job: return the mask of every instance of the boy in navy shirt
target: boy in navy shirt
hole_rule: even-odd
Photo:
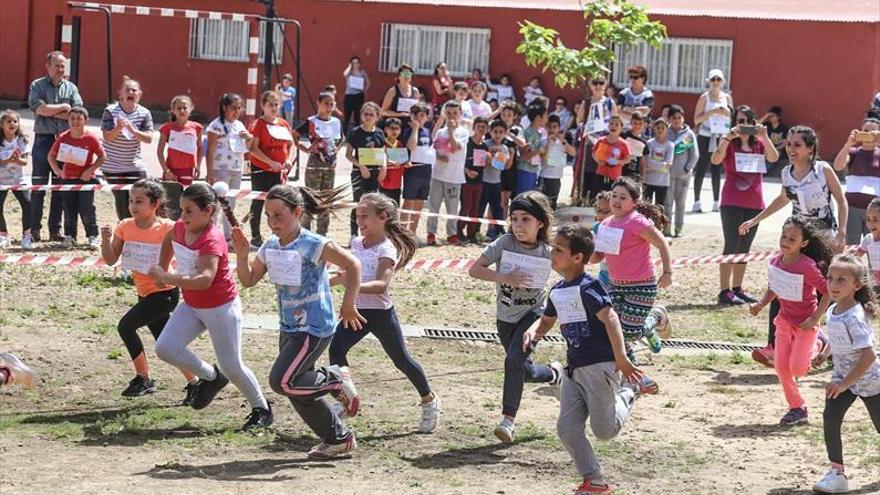
[[[618,316],[612,308],[611,301],[602,284],[583,270],[594,250],[593,237],[590,228],[570,223],[558,229],[552,244],[551,260],[552,268],[564,278],[552,288],[543,316],[538,324],[523,335],[524,350],[543,337],[559,319],[562,334],[567,344],[567,366],[562,380],[560,402],[560,414],[557,424],[559,438],[572,458],[584,482],[576,490],[576,495],[611,493],[611,488],[605,481],[595,453],[585,433],[585,426],[589,417],[591,428],[598,439],[608,440],[617,436],[630,412],[636,398],[643,394],[656,394],[659,388],[654,381],[633,365],[626,355],[623,335]]]

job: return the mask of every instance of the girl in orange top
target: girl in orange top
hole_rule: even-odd
[[[159,285],[146,274],[150,266],[158,264],[167,270],[171,257],[160,259],[162,243],[174,224],[171,220],[156,215],[164,200],[164,190],[162,184],[153,179],[141,179],[132,186],[129,198],[129,210],[132,217],[120,221],[112,235],[110,226],[101,227],[101,248],[104,261],[111,265],[121,258],[123,269],[132,271],[139,301],[123,316],[118,325],[118,331],[132,359],[136,374],[122,394],[127,397],[135,397],[153,393],[156,389],[155,382],[150,378],[149,369],[142,342],[136,333],[140,327],[147,326],[157,341],[172,311],[178,305],[179,291],[177,287]],[[196,376],[182,369],[187,382],[185,406],[195,391]]]

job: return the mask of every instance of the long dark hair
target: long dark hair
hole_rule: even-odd
[[[265,201],[277,199],[287,204],[290,210],[294,211],[296,207],[300,207],[306,212],[314,216],[326,212],[330,212],[347,207],[342,202],[348,189],[348,185],[343,185],[330,190],[318,191],[305,187],[295,187],[289,184],[279,184],[271,188],[267,194]]]
[[[643,200],[641,194],[641,184],[628,177],[621,177],[612,184],[612,190],[617,187],[623,187],[628,193],[635,203],[635,207],[636,211],[647,218],[652,221],[657,229],[663,231],[669,224],[669,218],[665,215],[663,206],[650,203]]]
[[[846,267],[854,276],[861,286],[854,294],[854,298],[863,308],[866,314],[871,318],[876,318],[878,311],[878,306],[877,297],[873,289],[872,290],[870,271],[867,265],[861,259],[854,255],[850,254],[837,254],[832,260],[831,265],[841,265]]]
[[[818,154],[819,144],[818,137],[814,129],[808,126],[797,125],[790,128],[787,134],[787,137],[798,135],[804,142],[807,147],[811,148],[811,167],[815,165]]]
[[[737,114],[742,113],[746,117],[748,124],[754,126],[757,122],[755,113],[753,109],[746,105],[741,105],[736,107],[732,113],[731,122],[731,127],[738,125],[736,121]],[[749,147],[754,146],[757,141],[756,136],[750,135],[747,139]],[[742,140],[742,136],[736,139]]]
[[[224,135],[228,135],[229,132],[226,125],[225,112],[227,107],[231,105],[237,101],[242,101],[242,97],[235,93],[224,93],[221,97],[219,101],[219,108],[218,117],[223,127],[224,131]]]
[[[807,241],[807,245],[801,249],[802,253],[816,262],[816,264],[823,276],[827,276],[828,269],[834,256],[834,241],[830,235],[824,225],[815,220],[799,215],[795,215],[788,218],[783,225],[783,229],[790,227],[794,227],[800,230],[804,241]]]
[[[360,204],[368,205],[376,215],[385,215],[384,232],[394,245],[399,254],[399,260],[394,270],[399,270],[403,268],[410,262],[418,248],[418,242],[415,234],[406,228],[400,223],[397,206],[392,199],[380,193],[368,193],[361,197]]]

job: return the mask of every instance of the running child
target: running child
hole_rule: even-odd
[[[0,185],[17,186],[22,183],[22,169],[27,165],[31,147],[29,140],[25,135],[20,124],[20,115],[12,110],[7,110],[0,113],[0,130],[2,130],[2,139],[0,139]],[[22,210],[22,227],[21,250],[33,250],[33,238],[31,232],[31,214],[30,191],[12,191]],[[3,210],[8,191],[3,189],[0,193],[0,248],[10,247],[11,243]]]
[[[502,193],[502,177],[505,171],[510,168],[513,160],[513,153],[505,143],[507,132],[507,126],[502,120],[497,119],[490,123],[489,140],[488,144],[490,161],[483,171],[483,190],[480,201],[479,210],[481,216],[485,214],[488,206],[491,218],[497,220],[505,218],[501,197]],[[500,225],[490,225],[487,231],[487,240],[491,242],[504,232],[504,227]]]
[[[465,164],[465,182],[461,187],[461,207],[458,214],[463,217],[482,218],[484,210],[479,209],[483,191],[483,175],[489,164],[489,147],[485,140],[488,130],[488,121],[483,117],[474,118],[473,128],[474,132],[468,141]],[[461,241],[475,244],[479,242],[477,235],[480,223],[474,221],[470,222],[459,219],[457,226],[457,235]]]
[[[99,183],[94,175],[107,158],[98,136],[87,130],[88,112],[84,107],[74,107],[68,113],[69,129],[60,134],[53,144],[48,154],[48,161],[52,170],[63,179],[64,184],[78,185]],[[82,191],[62,191],[64,218],[64,240],[61,247],[70,248],[75,245],[77,234],[77,217],[81,217],[88,240],[88,246],[93,249],[99,248],[100,244],[93,190]]]
[[[557,423],[557,432],[583,480],[576,490],[577,495],[611,493],[611,488],[605,480],[595,452],[585,433],[588,418],[594,435],[600,440],[610,440],[619,434],[637,398],[644,394],[656,394],[659,390],[657,383],[633,365],[626,355],[624,338],[619,319],[612,306],[612,302],[603,285],[584,270],[593,252],[593,237],[588,227],[570,223],[559,228],[553,241],[551,260],[553,270],[564,278],[551,289],[547,305],[539,324],[525,332],[521,345],[525,352],[550,331],[558,320],[567,345],[567,366],[562,374],[559,417]]]
[[[576,149],[567,143],[561,131],[560,119],[558,115],[549,115],[547,122],[547,136],[542,154],[542,164],[539,174],[539,188],[550,200],[552,208],[556,209],[561,186],[563,171],[568,162],[568,157],[576,155]]]
[[[208,183],[225,182],[231,189],[236,190],[241,187],[242,174],[245,158],[245,154],[248,150],[253,137],[239,119],[244,108],[244,102],[240,95],[233,93],[226,93],[220,98],[218,117],[213,120],[206,129],[207,143],[205,155],[206,169],[206,178]],[[224,215],[222,220],[224,234],[228,242],[231,240],[231,225]],[[235,197],[229,197],[228,201],[230,208],[235,209]]]
[[[273,91],[265,91],[261,97],[262,116],[252,123],[250,129],[253,139],[250,144],[251,170],[251,186],[254,191],[266,192],[274,186],[285,182],[292,167],[295,154],[292,150],[294,140],[290,124],[285,119],[278,117],[282,101],[280,93]],[[249,224],[252,236],[251,242],[256,249],[262,244],[263,239],[260,231],[264,200],[254,199],[251,204]]]
[[[418,428],[420,433],[430,433],[436,428],[441,408],[440,399],[432,391],[421,365],[412,357],[407,349],[400,324],[389,293],[389,289],[394,272],[405,267],[417,250],[418,244],[415,235],[399,223],[396,206],[388,197],[375,193],[370,193],[362,197],[357,207],[357,219],[361,234],[352,241],[351,252],[360,261],[362,269],[360,291],[355,303],[358,311],[366,320],[360,330],[348,329],[340,322],[337,326],[329,348],[330,363],[346,371],[349,365],[347,357],[348,352],[369,333],[374,334],[397,369],[404,373],[420,396],[421,419]],[[344,283],[346,275],[342,271],[329,280],[331,286]]]
[[[334,189],[335,179],[335,170],[338,149],[343,138],[342,130],[343,126],[341,121],[332,114],[335,108],[335,98],[333,94],[327,91],[320,93],[317,102],[317,114],[309,117],[305,129],[311,145],[307,147],[300,143],[300,128],[294,131],[294,143],[299,150],[309,154],[305,176],[305,186],[314,190],[321,191]],[[326,236],[329,228],[329,214],[323,214],[317,218],[317,234]],[[312,215],[305,215],[303,222],[306,229],[311,229]]]
[[[331,297],[327,264],[331,263],[339,267],[345,290],[340,311],[340,323],[353,331],[360,331],[365,321],[354,305],[361,278],[361,267],[357,258],[328,239],[302,228],[301,218],[305,209],[314,214],[336,209],[345,189],[340,188],[319,192],[284,184],[273,187],[266,196],[266,217],[272,235],[267,238],[252,261],[248,260],[249,243],[241,229],[232,229],[237,262],[237,274],[244,287],[253,287],[267,274],[275,286],[278,297],[280,328],[279,353],[269,375],[270,386],[276,393],[288,397],[293,407],[322,442],[309,451],[309,458],[326,459],[348,453],[357,447],[354,434],[334,412],[326,395],[331,394],[339,399],[349,417],[357,415],[359,399],[348,369],[334,365],[315,369],[316,362],[331,343],[336,326]]]
[[[159,128],[160,137],[157,147],[157,157],[163,171],[163,184],[166,189],[167,202],[166,206],[171,220],[177,220],[180,216],[179,198],[184,188],[192,183],[199,175],[198,169],[203,155],[202,142],[202,125],[189,119],[190,115],[194,108],[191,98],[185,95],[178,95],[173,98],[170,105],[172,120]]]
[[[436,151],[433,147],[431,132],[428,127],[430,106],[425,103],[415,103],[411,109],[411,118],[408,125],[403,129],[402,138],[410,155],[410,162],[404,171],[402,191],[403,201],[403,209],[416,212],[420,212],[429,196],[432,174],[432,168],[436,161]],[[400,221],[413,233],[417,231],[420,217],[419,213],[403,213]]]
[[[351,178],[353,199],[356,203],[365,194],[372,192],[378,192],[380,182],[385,179],[387,172],[387,161],[385,157],[386,138],[384,132],[377,127],[379,108],[375,103],[367,102],[362,106],[361,125],[350,131],[347,137],[346,157],[352,164]],[[356,213],[353,209],[350,216],[350,231],[351,237],[355,237],[359,234],[356,219]],[[374,110],[374,117],[368,110]]]
[[[828,473],[812,488],[815,492],[827,494],[849,493],[848,479],[845,470],[841,437],[841,428],[845,415],[856,399],[860,398],[867,409],[876,430],[880,434],[880,362],[874,350],[873,333],[869,319],[877,316],[877,301],[870,284],[867,266],[852,255],[835,256],[828,270],[828,290],[833,302],[826,314],[828,333],[834,359],[831,381],[826,387],[826,398],[824,414],[824,434],[827,452],[831,464]]]
[[[385,177],[380,181],[379,187],[379,191],[383,194],[394,200],[396,206],[400,206],[403,175],[405,170],[409,163],[409,154],[406,148],[406,143],[400,138],[402,129],[402,122],[398,119],[393,117],[385,120],[385,144],[388,164],[387,165]]]
[[[147,326],[157,341],[173,310],[177,307],[179,300],[179,287],[157,284],[147,273],[152,265],[159,265],[167,272],[171,259],[169,252],[165,259],[160,259],[162,245],[169,232],[174,228],[174,221],[157,216],[157,211],[164,206],[164,190],[161,183],[153,179],[141,179],[133,185],[129,193],[129,205],[130,217],[119,222],[113,232],[110,226],[101,227],[101,251],[104,262],[111,266],[121,259],[123,269],[132,271],[139,301],[119,320],[118,332],[130,355],[136,374],[121,395],[127,397],[136,397],[155,392],[156,386],[150,375],[150,370],[142,342],[137,333],[139,328]],[[195,393],[197,380],[193,374],[182,368],[186,381],[184,405],[190,405]]]
[[[515,197],[510,206],[510,219],[511,232],[501,236],[486,248],[468,271],[471,277],[496,283],[496,324],[500,340],[506,354],[502,406],[502,419],[494,431],[495,436],[505,443],[512,443],[515,435],[515,420],[522,397],[524,382],[560,384],[563,371],[561,363],[553,362],[548,365],[534,363],[530,358],[534,345],[523,350],[523,335],[539,317],[544,307],[544,291],[550,272],[549,228],[552,222],[552,209],[546,196],[537,191],[529,191]],[[489,268],[494,263],[497,269]]]
[[[199,377],[190,405],[194,409],[199,410],[208,406],[219,391],[231,381],[247,399],[252,409],[243,430],[270,426],[273,421],[272,412],[252,371],[243,364],[241,353],[242,321],[241,301],[229,267],[228,248],[221,230],[216,224],[216,216],[221,204],[215,191],[205,183],[196,182],[185,189],[180,199],[181,217],[164,238],[160,260],[169,260],[173,254],[176,261],[176,273],[170,273],[161,265],[153,265],[147,274],[159,285],[180,287],[184,299],[172,313],[156,343],[155,352],[160,359],[178,368],[192,372]],[[187,346],[206,330],[209,334],[218,364],[211,366],[190,350]],[[238,225],[227,206],[223,206],[232,225]]]
[[[791,216],[784,224],[779,243],[781,253],[770,260],[769,275],[769,286],[763,298],[750,306],[750,313],[755,316],[774,299],[779,299],[780,310],[774,321],[776,330],[774,366],[790,410],[780,420],[780,425],[789,426],[808,423],[808,413],[805,402],[798,389],[796,379],[805,376],[810,370],[812,356],[816,348],[819,321],[830,304],[826,278],[833,255],[833,241],[826,231],[813,220],[800,216]],[[817,296],[817,292],[823,294],[820,302]]]
[[[602,221],[596,237],[596,251],[591,258],[591,263],[606,262],[611,282],[608,290],[614,309],[620,318],[625,340],[629,343],[645,338],[652,352],[657,353],[661,351],[661,338],[670,338],[671,328],[665,307],[654,304],[658,288],[668,287],[673,280],[669,247],[661,232],[669,221],[662,211],[662,207],[645,202],[642,198],[638,183],[629,178],[619,178],[612,184],[610,202],[611,216]],[[662,275],[657,279],[651,254],[651,246],[658,250],[662,261]]]
[[[645,158],[642,162],[644,166],[640,172],[645,184],[644,197],[646,201],[653,201],[657,206],[665,207],[667,194],[670,184],[670,172],[674,156],[674,144],[667,139],[668,123],[661,119],[656,119],[652,125],[654,137],[648,141],[645,151]]]

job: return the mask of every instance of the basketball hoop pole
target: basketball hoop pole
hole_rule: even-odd
[[[69,4],[71,10],[79,10],[95,12],[101,12],[105,15],[105,19],[107,35],[106,61],[107,67],[107,84],[108,98],[107,103],[111,103],[113,99],[112,66],[112,48],[111,13],[110,9],[103,6],[75,4]],[[74,19],[72,34],[72,38],[70,46],[71,68],[71,80],[78,85],[80,44],[81,40],[81,26],[80,19],[77,15]]]

